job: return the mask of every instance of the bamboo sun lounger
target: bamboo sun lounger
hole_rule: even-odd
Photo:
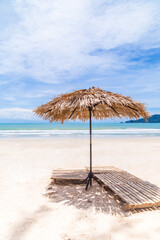
[[[93,177],[98,183],[104,187],[104,189],[109,189],[115,193],[122,201],[126,210],[130,210],[134,209],[152,207],[156,207],[160,206],[160,188],[155,185],[150,183],[151,182],[144,181],[125,171],[114,167],[103,167],[99,168],[93,168],[94,173]],[[54,171],[51,178],[54,183],[62,184],[66,184],[71,183],[78,184],[83,183],[83,179],[87,172],[85,170],[73,171]]]
[[[108,188],[118,195],[120,199],[124,202],[124,208],[127,210],[135,209],[140,208],[154,207],[160,206],[160,187],[159,189],[156,185],[149,183],[151,182],[144,181],[127,172],[117,168],[113,167],[111,167],[111,168],[102,172],[103,171],[95,171],[94,178],[96,180],[101,184],[102,184],[104,188]]]

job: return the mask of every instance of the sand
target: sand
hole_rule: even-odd
[[[95,240],[99,239],[103,240],[155,239],[159,239],[160,235],[160,210],[147,210],[126,215],[120,204],[116,202],[110,193],[105,192],[95,183],[86,196],[83,186],[64,187],[62,186],[54,189],[55,193],[51,198],[45,196],[47,187],[50,182],[50,177],[53,169],[78,169],[88,166],[89,160],[89,142],[87,138],[82,139],[80,138],[74,139],[68,138],[62,139],[59,138],[55,139],[0,139],[0,190],[1,194],[0,201],[0,239],[5,240],[54,240]],[[125,138],[121,139],[115,138],[95,138],[93,141],[93,166],[115,166],[126,170],[140,178],[152,182],[160,187],[160,138]],[[91,199],[91,201],[87,201],[87,197]],[[77,198],[78,193],[81,197]],[[65,200],[68,200],[67,205]]]

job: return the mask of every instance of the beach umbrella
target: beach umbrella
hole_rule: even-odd
[[[92,171],[92,118],[99,119],[114,118],[118,118],[127,117],[131,119],[138,119],[140,116],[146,120],[150,115],[146,110],[145,105],[136,101],[129,97],[124,96],[119,94],[110,92],[99,88],[91,87],[93,88],[79,90],[74,92],[70,93],[63,94],[55,98],[51,101],[47,103],[40,106],[33,110],[38,116],[50,122],[57,122],[63,123],[68,120],[80,120],[85,121],[89,120],[90,130],[90,170],[88,175],[85,181],[87,182],[86,187],[86,191],[89,184],[92,185],[93,172]]]

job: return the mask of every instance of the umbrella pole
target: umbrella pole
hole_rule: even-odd
[[[89,119],[90,131],[90,169],[89,173],[87,177],[83,182],[85,182],[87,180],[86,188],[85,189],[87,190],[90,183],[90,186],[92,186],[92,180],[93,176],[92,167],[92,127],[91,114],[92,110],[90,106],[89,108],[89,117],[90,121]]]
[[[90,173],[92,176],[92,125],[91,112],[91,108],[89,108],[90,122]],[[90,185],[92,185],[92,177],[91,175],[90,181]]]

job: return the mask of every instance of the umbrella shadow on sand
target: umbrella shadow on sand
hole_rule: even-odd
[[[140,209],[129,211],[124,210],[123,203],[118,197],[116,194],[115,194],[110,190],[105,190],[95,181],[93,181],[93,186],[88,189],[88,191],[85,190],[85,185],[83,184],[78,185],[74,184],[66,185],[58,185],[54,184],[50,185],[47,187],[47,191],[45,194],[45,196],[49,197],[52,202],[57,203],[62,202],[66,205],[71,206],[77,207],[75,208],[86,210],[91,208],[96,210],[102,212],[113,215],[128,216],[133,215],[131,214],[147,211],[151,211],[156,209],[160,209],[160,208],[154,208]]]

